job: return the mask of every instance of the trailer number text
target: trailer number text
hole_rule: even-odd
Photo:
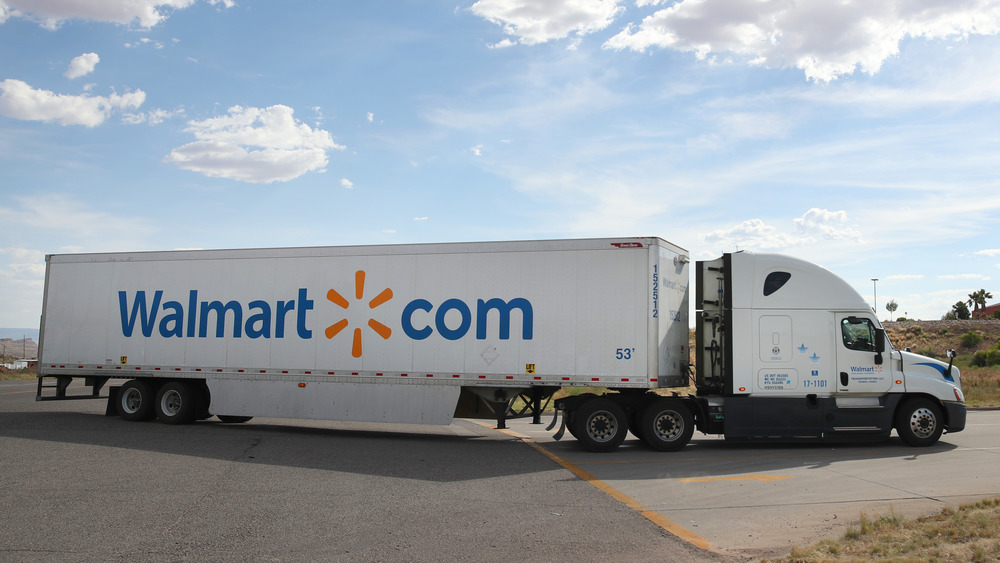
[[[621,360],[630,360],[635,350],[634,348],[618,348],[616,351],[616,359]]]

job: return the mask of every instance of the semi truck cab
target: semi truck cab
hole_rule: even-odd
[[[966,413],[959,369],[934,359],[894,349],[876,315],[860,295],[843,280],[820,266],[788,256],[742,252],[728,253],[715,260],[696,263],[697,355],[696,388],[706,405],[699,421],[702,432],[724,434],[727,439],[798,438],[848,440],[886,439],[894,428],[905,443],[918,446],[934,444],[944,431],[955,432],[964,429]]]

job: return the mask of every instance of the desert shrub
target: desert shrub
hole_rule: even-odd
[[[982,342],[982,336],[976,332],[970,331],[962,336],[961,341],[963,347],[968,348],[972,348],[976,346]]]
[[[979,367],[984,367],[1000,365],[1000,349],[995,348],[988,350],[982,350],[975,353],[972,358],[972,363]]]

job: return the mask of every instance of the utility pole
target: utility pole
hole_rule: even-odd
[[[874,304],[873,309],[875,312],[876,316],[878,315],[877,310],[877,284],[878,278],[872,278],[871,280],[873,283],[873,296]]]

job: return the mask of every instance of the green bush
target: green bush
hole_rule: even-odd
[[[1000,349],[994,349],[978,351],[972,356],[972,363],[979,367],[984,367],[1000,365]]]
[[[966,348],[972,348],[976,346],[982,342],[983,338],[979,333],[970,331],[962,336],[961,341],[962,346]]]

